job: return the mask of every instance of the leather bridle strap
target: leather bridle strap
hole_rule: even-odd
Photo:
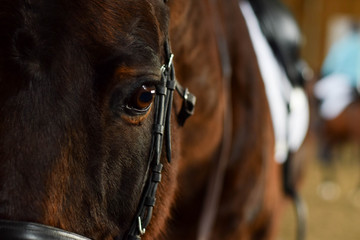
[[[5,240],[50,240],[48,239],[57,240],[90,240],[90,239],[74,233],[69,232],[56,228],[44,225],[33,223],[12,221],[0,220],[0,239]]]
[[[173,63],[173,54],[169,53],[171,52],[167,41],[165,44],[166,59],[167,63],[161,67],[161,83],[156,87],[155,108],[155,114],[152,134],[151,149],[149,160],[149,170],[147,181],[145,185],[138,209],[129,231],[124,239],[129,240],[140,240],[151,220],[153,210],[156,200],[156,193],[158,185],[161,180],[161,173],[163,165],[160,162],[162,150],[163,142],[165,138],[167,158],[170,163],[171,161],[171,127],[170,125],[171,109],[173,101],[173,93],[175,89],[183,97],[183,104],[178,117],[178,121],[180,125],[184,124],[185,120],[194,113],[194,109],[196,100],[195,96],[191,94],[188,90],[181,87],[175,79],[175,75]]]
[[[145,233],[146,228],[150,222],[152,215],[153,208],[155,204],[156,200],[155,196],[158,184],[161,180],[161,173],[163,165],[160,162],[161,155],[165,130],[170,131],[168,127],[170,117],[167,117],[168,112],[170,114],[169,108],[171,103],[173,90],[175,89],[175,81],[168,76],[173,67],[172,60],[173,56],[169,56],[169,63],[161,67],[161,83],[156,87],[155,108],[155,112],[152,136],[150,157],[148,161],[151,169],[148,179],[141,198],[137,214],[136,214],[128,235],[125,239],[131,240],[136,239],[141,239],[141,235]],[[171,144],[166,147],[171,151]]]

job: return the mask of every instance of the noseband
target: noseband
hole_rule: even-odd
[[[90,239],[74,233],[65,231],[60,229],[44,225],[34,223],[26,222],[12,221],[0,220],[0,239],[9,240],[47,240],[51,239],[58,240],[90,240]]]
[[[149,225],[156,200],[156,193],[158,185],[161,180],[161,174],[163,165],[160,162],[163,144],[165,139],[167,158],[171,163],[171,127],[170,123],[171,117],[171,110],[173,102],[173,93],[175,89],[183,99],[182,107],[178,115],[178,123],[182,126],[187,118],[193,114],[196,100],[195,96],[185,89],[176,81],[173,63],[173,54],[170,53],[168,42],[165,42],[165,63],[161,68],[161,79],[160,83],[156,88],[156,95],[154,103],[155,112],[151,143],[150,153],[148,161],[148,174],[147,178],[138,207],[137,213],[132,221],[131,227],[124,237],[118,237],[115,239],[132,240],[139,240],[144,233],[147,226]],[[35,239],[40,240],[50,239],[59,240],[88,240],[90,239],[80,235],[44,225],[27,222],[12,221],[0,220],[0,239],[5,240],[31,240]]]

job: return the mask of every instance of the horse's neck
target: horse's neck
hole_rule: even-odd
[[[249,176],[254,179],[247,179],[252,187],[243,186],[247,191],[244,196],[249,196],[251,188],[261,190],[264,184],[258,184],[258,174],[262,171],[261,164],[273,155],[272,145],[264,136],[271,138],[271,124],[265,96],[265,92],[261,77],[244,20],[240,13],[237,0],[227,0],[226,4],[217,6],[219,16],[214,18],[211,14],[211,0],[200,0],[188,1],[184,0],[183,4],[175,5],[171,8],[172,14],[170,35],[175,58],[175,65],[178,80],[184,85],[189,86],[190,90],[197,96],[197,104],[194,117],[185,124],[182,139],[183,148],[182,153],[184,158],[180,163],[180,181],[183,185],[181,195],[190,202],[195,199],[199,201],[203,196],[202,188],[210,177],[211,166],[210,161],[219,156],[225,136],[223,136],[224,113],[225,108],[231,108],[225,104],[225,98],[229,93],[232,97],[232,121],[231,144],[237,144],[230,159],[232,168],[238,170],[237,174]],[[229,91],[225,91],[221,67],[222,63],[218,49],[219,44],[216,38],[217,30],[214,26],[215,21],[224,21],[224,37],[227,42],[230,53],[232,69],[231,81],[231,87]],[[258,196],[247,211],[251,217],[258,209],[261,196]],[[191,218],[196,211],[192,208],[189,213],[183,213]],[[197,203],[192,202],[193,206],[197,204],[199,209],[203,207],[203,202]],[[190,194],[198,194],[201,196],[194,197]],[[182,208],[186,209],[186,203]],[[194,217],[199,217],[199,213]],[[246,168],[242,166],[251,166]]]
[[[177,75],[179,80],[191,83],[192,82],[203,84],[214,84],[214,82],[218,82],[218,74],[220,74],[221,69],[216,68],[211,68],[208,66],[216,66],[219,62],[217,51],[216,41],[208,5],[209,0],[202,0],[192,1],[187,0],[183,1],[179,1],[179,5],[170,6],[171,15],[170,26],[170,35],[173,49],[176,55],[175,61],[181,73]],[[182,67],[193,70],[187,74],[186,78],[183,77]],[[216,75],[212,77],[208,77],[212,74]],[[201,75],[199,80],[197,75]]]
[[[197,103],[194,118],[186,124],[185,128],[199,127],[201,129],[205,129],[216,121],[218,122],[222,111],[222,76],[217,49],[217,45],[209,14],[207,11],[207,0],[199,0],[195,1],[184,1],[184,5],[175,6],[171,11],[174,11],[179,19],[171,19],[170,24],[174,23],[171,27],[170,37],[171,37],[172,48],[175,55],[175,62],[176,74],[178,81],[187,86],[197,97]],[[196,131],[202,139],[209,137],[215,140],[211,144],[210,149],[215,147],[219,143],[221,136],[220,132],[216,133],[206,134]],[[187,141],[197,136],[188,137]],[[197,157],[202,158],[205,156],[198,156]],[[201,155],[203,153],[196,153]],[[206,119],[206,122],[202,121]]]
[[[217,44],[211,18],[209,15],[208,0],[199,0],[195,1],[179,1],[181,4],[174,4],[170,6],[171,13],[170,26],[171,31],[170,33],[172,48],[175,55],[175,64],[176,74],[178,81],[185,85],[196,95],[197,99],[195,114],[185,125],[182,137],[182,154],[184,159],[181,163],[181,170],[185,170],[192,163],[201,163],[206,164],[218,149],[220,145],[222,137],[222,129],[224,102],[223,97],[222,70],[217,48]]]

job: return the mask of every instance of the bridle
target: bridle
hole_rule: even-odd
[[[156,94],[154,102],[154,119],[149,159],[148,158],[147,178],[138,207],[138,208],[129,230],[123,237],[120,236],[114,239],[133,240],[140,240],[151,220],[154,206],[155,207],[157,187],[161,180],[161,174],[163,166],[161,161],[162,148],[165,140],[166,152],[166,156],[169,163],[171,162],[171,112],[173,101],[173,94],[175,89],[183,100],[181,109],[177,116],[178,123],[181,127],[188,117],[193,115],[196,101],[196,97],[180,85],[175,78],[175,72],[173,62],[174,55],[170,52],[169,39],[164,42],[165,58],[165,64],[160,68],[161,74],[161,79],[160,84],[156,86]],[[31,240],[35,239],[40,240],[50,239],[61,240],[89,240],[89,238],[70,232],[56,228],[36,223],[16,221],[0,220],[0,235],[2,240]],[[165,4],[168,1],[164,0]]]
[[[149,160],[149,169],[151,169],[145,188],[144,188],[138,211],[136,217],[133,221],[126,239],[131,240],[136,240],[141,239],[141,235],[145,233],[146,228],[150,222],[153,210],[156,200],[156,193],[157,187],[161,179],[161,173],[163,165],[160,162],[162,150],[163,142],[165,140],[166,151],[168,162],[171,163],[171,111],[173,99],[173,93],[175,89],[183,99],[183,103],[180,111],[178,115],[178,122],[181,127],[187,118],[193,114],[196,100],[195,96],[185,89],[176,81],[173,60],[174,55],[170,51],[168,42],[165,42],[165,51],[167,58],[167,63],[161,67],[161,83],[156,88],[155,111],[151,149]]]

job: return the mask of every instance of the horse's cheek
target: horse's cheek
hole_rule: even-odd
[[[121,123],[116,126],[109,127],[107,131],[107,136],[104,140],[108,153],[104,155],[104,161],[102,173],[103,182],[101,187],[104,189],[106,202],[111,203],[107,207],[109,211],[114,217],[122,219],[132,219],[135,214],[147,176],[147,167],[149,159],[151,139],[151,127],[152,117],[151,115],[139,125],[133,125],[126,123]],[[123,221],[120,225],[126,229],[130,226],[125,226]]]

